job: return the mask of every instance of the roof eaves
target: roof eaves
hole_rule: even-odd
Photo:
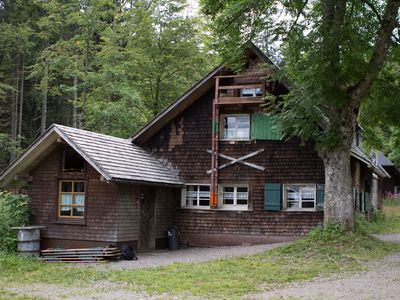
[[[40,136],[15,160],[8,165],[3,171],[0,175],[0,182],[5,179],[6,176],[28,156],[35,148],[49,137],[54,130],[54,125],[52,125]]]
[[[173,110],[196,90],[204,84],[211,78],[216,74],[223,69],[223,65],[220,65],[215,68],[202,79],[195,84],[189,89],[180,97],[173,102],[169,105],[152,119],[145,125],[130,137],[133,143],[141,134],[142,134],[147,131],[147,130],[158,122],[166,115]]]

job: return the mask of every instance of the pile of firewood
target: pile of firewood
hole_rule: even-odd
[[[98,247],[96,248],[67,249],[47,249],[41,251],[41,260],[48,262],[83,262],[81,263],[96,262],[111,259],[117,259],[121,257],[121,253],[119,248],[115,247]]]

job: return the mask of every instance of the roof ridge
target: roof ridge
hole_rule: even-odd
[[[127,142],[129,142],[132,140],[128,137],[129,138],[122,138],[114,136],[96,132],[91,131],[83,129],[73,127],[64,125],[56,124],[52,124],[52,126],[56,127],[62,130],[65,129],[76,131],[79,131],[87,133],[91,135],[103,136],[104,137],[119,140]]]

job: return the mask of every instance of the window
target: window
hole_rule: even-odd
[[[227,207],[246,208],[247,210],[248,201],[249,197],[248,196],[248,187],[246,186],[222,186],[220,190],[221,190],[222,195],[220,195],[220,196],[222,200],[222,206]]]
[[[185,206],[192,207],[209,207],[210,205],[210,186],[206,185],[188,185],[187,187],[186,185],[185,196]]]
[[[241,89],[241,96],[244,97],[251,97],[262,96],[262,89],[260,88],[244,88],[246,89]]]
[[[400,186],[395,186],[394,189],[394,193],[396,194],[400,194]]]
[[[223,138],[226,139],[239,139],[237,140],[244,139],[249,139],[250,135],[250,115],[246,114],[242,114],[244,115],[232,115],[224,116],[223,119]]]
[[[286,208],[289,210],[315,210],[316,196],[316,189],[315,185],[285,185],[285,194]]]
[[[85,181],[60,181],[59,199],[59,203],[58,216],[64,218],[84,218],[85,202]]]
[[[83,171],[84,167],[84,164],[85,160],[76,152],[72,150],[66,150],[64,151],[63,162],[63,170],[66,171]]]

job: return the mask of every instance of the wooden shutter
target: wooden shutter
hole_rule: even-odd
[[[324,192],[325,194],[324,188],[324,184],[317,184],[316,197],[316,210],[319,211],[323,211],[324,209]]]
[[[265,184],[264,195],[264,209],[266,210],[275,211],[279,211],[281,210],[282,196],[281,198],[282,192],[282,185],[277,183],[267,183]]]
[[[364,192],[364,212],[367,212],[369,209],[369,194],[368,192]]]
[[[276,117],[260,113],[253,113],[251,117],[251,139],[256,140],[282,140],[282,131],[278,125],[276,125],[275,118]]]

